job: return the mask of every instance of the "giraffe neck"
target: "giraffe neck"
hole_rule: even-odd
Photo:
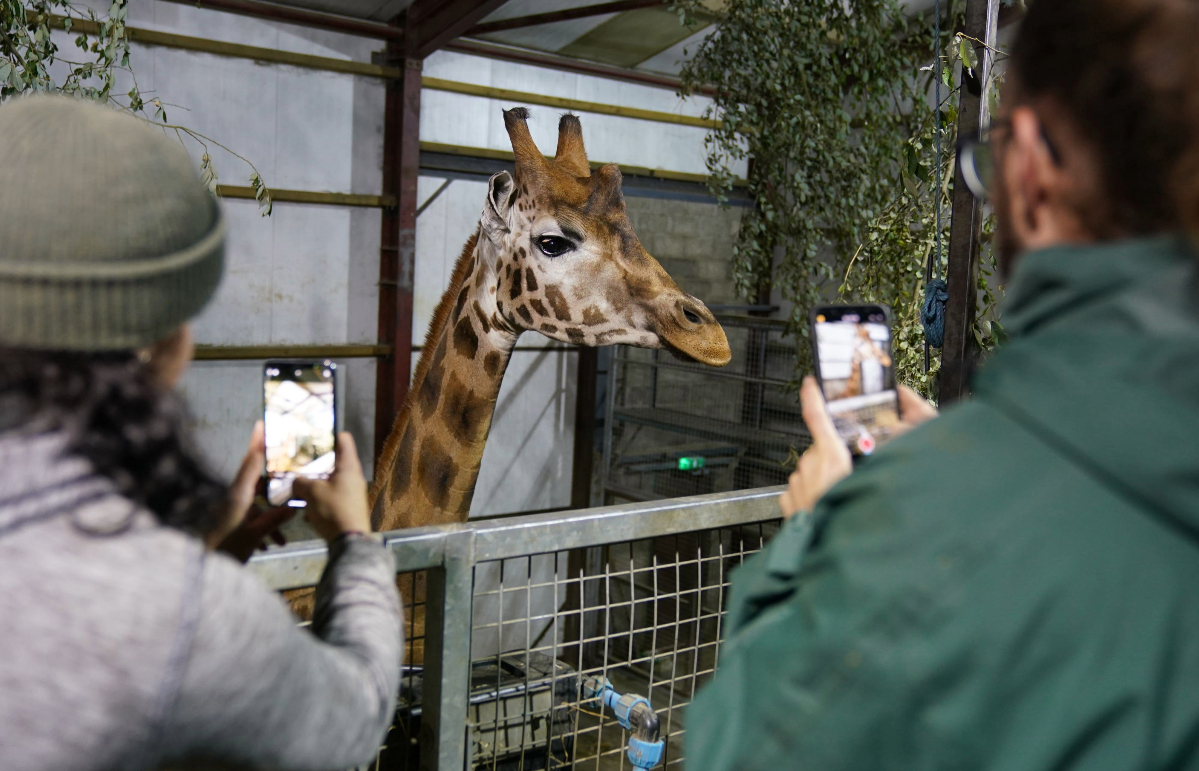
[[[497,311],[497,255],[491,242],[477,233],[466,244],[449,286],[438,307],[403,410],[398,416],[376,470],[372,504],[372,526],[378,531],[466,521],[468,515],[502,379],[519,334]]]

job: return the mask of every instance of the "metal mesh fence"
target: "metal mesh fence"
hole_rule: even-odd
[[[661,767],[683,768],[684,708],[714,670],[720,646],[729,570],[762,547],[776,527],[768,523],[659,537],[570,552],[552,553],[481,563],[475,567],[472,660],[467,742],[471,768],[504,771],[569,768],[596,771],[633,768],[626,755],[627,737],[612,713],[580,693],[581,677],[601,677],[619,692],[647,697],[659,718],[661,737],[666,743]]]
[[[617,346],[609,370],[602,482],[605,503],[621,500],[651,500],[784,484],[793,464],[787,463],[792,451],[801,452],[810,444],[793,382],[796,341],[784,333],[784,322],[762,319],[720,316],[733,353],[732,362],[719,369],[682,361],[663,351]]]
[[[396,577],[405,606],[405,652],[396,717],[370,769],[484,769],[510,771],[546,769],[632,769],[634,744],[616,715],[630,715],[661,756],[636,767],[682,768],[686,707],[715,670],[722,639],[730,571],[777,533],[776,487],[657,502],[633,503],[561,514],[551,513],[384,534],[384,543],[400,567]],[[253,557],[249,566],[269,587],[299,595],[316,584],[327,565],[325,545],[306,541]]]
[[[425,648],[425,620],[427,608],[427,571],[397,573],[397,584],[402,598],[404,617],[404,645],[400,687],[400,697],[395,721],[389,729],[371,771],[384,771],[388,769],[416,769],[419,765],[419,746],[421,709]]]

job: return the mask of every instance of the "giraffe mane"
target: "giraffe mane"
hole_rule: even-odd
[[[423,348],[403,404],[398,412],[386,442],[375,465],[375,475],[369,491],[368,501],[371,511],[387,475],[394,465],[400,441],[414,405],[415,398],[431,364],[437,345],[454,306],[466,274],[472,262],[473,255],[480,233],[478,227],[474,234],[467,240],[453,270],[449,285],[435,309],[424,340]]]

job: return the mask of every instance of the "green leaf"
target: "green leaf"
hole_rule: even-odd
[[[964,66],[973,74],[973,70],[979,66],[979,58],[972,42],[962,37],[959,42],[959,52]]]

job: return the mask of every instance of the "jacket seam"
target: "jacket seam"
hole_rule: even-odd
[[[181,608],[179,622],[158,691],[150,723],[150,734],[144,768],[156,768],[160,765],[166,741],[167,728],[177,706],[182,685],[199,621],[202,603],[200,593],[207,552],[202,544],[197,544],[195,555],[189,562],[180,598]]]

